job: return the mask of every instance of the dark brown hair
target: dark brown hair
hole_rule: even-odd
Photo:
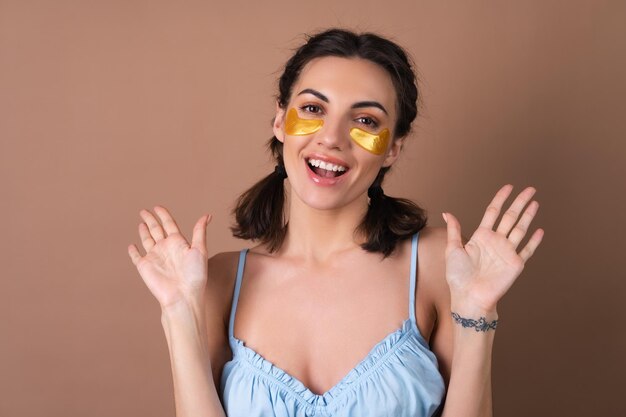
[[[333,56],[349,58],[356,57],[372,61],[385,69],[392,79],[396,94],[396,104],[398,116],[394,129],[394,138],[405,137],[410,131],[411,125],[417,114],[417,107],[419,98],[416,79],[410,59],[403,49],[393,42],[373,33],[358,34],[344,29],[330,29],[309,37],[287,62],[279,81],[278,105],[283,109],[287,106],[292,93],[292,89],[304,66],[313,59],[326,56]],[[284,180],[283,145],[274,135],[267,144],[277,164],[277,169],[271,174],[264,178],[240,196],[233,211],[236,223],[231,229],[235,237],[246,239],[261,240],[272,253],[280,248],[286,233],[284,206]],[[380,252],[386,257],[392,253],[399,241],[409,238],[425,226],[427,219],[424,210],[409,200],[391,197],[384,194],[381,187],[385,175],[390,168],[383,166],[368,191],[370,202],[367,213],[356,231],[363,233],[368,238],[361,248],[370,252]]]

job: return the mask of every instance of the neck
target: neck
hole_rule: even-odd
[[[303,202],[291,191],[287,234],[281,252],[291,255],[301,257],[314,262],[322,262],[340,253],[360,247],[361,239],[355,231],[368,209],[368,199],[366,194],[343,207],[326,210],[314,209]]]

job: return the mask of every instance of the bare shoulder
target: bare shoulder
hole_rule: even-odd
[[[215,255],[208,260],[208,274],[207,287],[205,293],[206,323],[208,342],[208,348],[215,385],[218,388],[224,364],[232,357],[228,341],[228,321],[235,281],[238,258],[238,252],[223,252]]]
[[[436,249],[434,250],[443,249],[445,252],[445,247],[447,243],[447,231],[445,227],[438,227],[426,226],[420,230],[419,235],[419,243],[422,247],[426,247],[430,250]]]
[[[450,303],[450,292],[446,277],[445,253],[447,244],[447,229],[443,227],[424,227],[420,233],[418,252],[418,269],[419,267],[418,279],[421,286],[422,296],[422,300],[428,305],[428,310],[433,313],[435,318],[434,329],[435,334],[439,324],[441,323],[440,318],[449,309]]]
[[[229,252],[220,252],[208,259],[209,275],[209,279],[228,280],[227,273],[236,270],[239,254],[239,252],[233,251]]]
[[[241,251],[233,251],[217,253],[208,260],[208,274],[207,289],[208,305],[212,306],[211,310],[214,315],[222,318],[225,330],[227,329],[230,313],[240,255]],[[249,249],[248,260],[253,253],[264,255],[269,254],[263,245],[259,245]]]
[[[447,230],[442,227],[434,227],[426,226],[420,231],[419,238],[418,254],[420,273],[419,278],[422,280],[430,295],[441,290],[442,280],[445,282],[445,251],[447,243]]]
[[[450,306],[450,293],[445,274],[445,252],[447,244],[447,230],[443,227],[425,227],[420,233],[418,252],[419,261],[418,284],[421,280],[423,301],[428,305],[428,309],[433,315],[432,331],[429,342],[431,349],[438,358],[439,369],[447,385],[450,377],[452,353],[451,328],[448,324],[448,320],[443,319]]]
[[[211,257],[208,261],[208,270],[207,293],[208,301],[207,306],[212,305],[211,309],[213,313],[218,313],[225,325],[227,324],[232,296],[234,289],[239,252],[221,252]]]

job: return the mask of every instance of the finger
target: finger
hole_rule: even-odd
[[[140,215],[144,221],[147,225],[152,238],[157,242],[165,238],[164,232],[161,226],[153,214],[146,210],[141,210]]]
[[[137,248],[134,244],[132,244],[128,246],[128,253],[134,265],[137,266],[138,262],[140,261],[142,257],[139,252]]]
[[[519,221],[509,234],[508,238],[513,244],[516,249],[526,234],[530,225],[538,210],[539,204],[537,201],[532,201],[527,207]]]
[[[510,194],[513,188],[512,184],[507,184],[500,189],[496,194],[488,206],[482,219],[479,227],[485,227],[491,230],[493,230],[494,225],[500,213],[501,208],[504,202]]]
[[[197,221],[194,227],[192,235],[192,243],[191,247],[197,248],[199,250],[206,256],[208,252],[207,250],[206,237],[207,224],[209,223],[212,217],[211,215],[204,215]]]
[[[144,222],[143,222],[139,224],[139,233],[142,244],[143,247],[146,252],[146,253],[150,251],[153,246],[155,245],[155,241],[154,240],[150,234],[148,227]]]
[[[528,202],[536,192],[535,187],[528,187],[518,194],[518,195],[507,211],[503,214],[502,218],[497,228],[496,232],[500,233],[506,236],[508,235],[515,224],[518,220],[520,214]]]
[[[161,206],[155,206],[154,209],[155,212],[159,217],[162,223],[164,229],[167,235],[168,236],[172,234],[176,234],[176,233],[180,234],[180,230],[174,219],[166,208]]]
[[[455,216],[450,213],[442,213],[447,224],[447,246],[446,251],[448,252],[455,248],[463,248],[460,223],[458,221]]]
[[[541,242],[543,238],[544,234],[544,229],[537,229],[533,234],[527,244],[522,250],[519,254],[525,263],[533,254]]]

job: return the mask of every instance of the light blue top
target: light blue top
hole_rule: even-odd
[[[429,417],[438,413],[445,391],[444,381],[438,370],[436,357],[417,328],[415,316],[415,294],[418,233],[412,237],[412,248],[410,280],[409,315],[400,327],[375,345],[364,359],[330,390],[320,395],[314,393],[300,381],[261,356],[233,335],[235,315],[247,253],[247,249],[241,250],[229,323],[229,343],[234,357],[224,365],[220,386],[222,400],[228,417],[307,417],[311,416],[326,417],[380,417],[384,416],[403,417]]]

